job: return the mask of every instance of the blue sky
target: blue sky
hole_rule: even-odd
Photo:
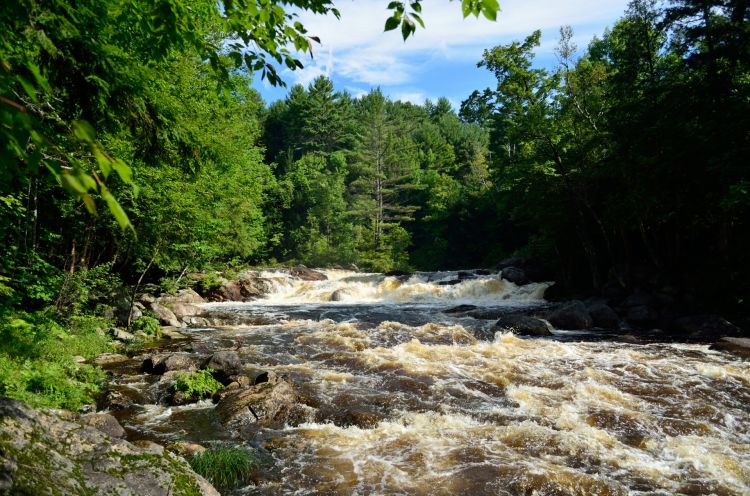
[[[542,29],[542,44],[537,53],[536,64],[543,67],[555,66],[554,50],[561,25],[572,25],[576,44],[583,50],[594,35],[599,35],[625,12],[628,0],[500,0],[501,10],[496,23],[474,18],[461,19],[460,1],[432,0],[424,2],[423,13],[426,29],[418,29],[415,35],[404,43],[399,30],[383,33],[383,25],[388,15],[386,0],[344,0],[335,3],[341,12],[341,20],[302,13],[300,18],[310,35],[319,36],[322,43],[314,47],[314,58],[304,57],[305,69],[296,71],[285,70],[282,75],[289,86],[296,83],[306,85],[318,75],[329,76],[338,90],[346,89],[356,97],[378,86],[390,97],[419,103],[445,95],[456,106],[475,89],[481,89],[493,85],[493,78],[488,71],[476,67],[484,49],[514,40],[522,39],[536,29]],[[254,84],[268,103],[285,96],[288,88],[275,88],[258,80]]]

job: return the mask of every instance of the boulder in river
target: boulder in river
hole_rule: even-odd
[[[342,288],[334,291],[330,296],[330,301],[342,301],[346,299],[346,297],[350,295],[350,291],[346,288]]]
[[[510,331],[519,336],[551,336],[552,334],[549,328],[549,324],[543,320],[539,318],[522,315],[507,315],[499,319],[492,329],[492,334],[499,331],[504,332]]]
[[[233,427],[245,424],[256,424],[266,427],[279,427],[285,425],[298,425],[306,421],[309,408],[299,403],[300,398],[291,383],[284,378],[274,377],[275,380],[255,385],[236,388],[224,394],[216,406],[215,410],[222,424],[226,426]]]
[[[145,358],[142,364],[142,370],[147,373],[154,374],[163,374],[170,371],[187,370],[195,370],[197,367],[194,359],[189,355],[182,353],[156,353]]]
[[[271,287],[268,280],[260,277],[254,273],[243,273],[238,278],[231,280],[224,280],[221,286],[208,292],[206,296],[211,301],[251,301],[262,297],[270,291]]]
[[[504,279],[517,285],[524,285],[530,282],[524,270],[520,268],[510,266],[502,269],[501,276]]]
[[[293,276],[303,280],[310,281],[320,281],[327,280],[327,276],[320,272],[310,269],[303,265],[298,265],[290,269],[290,274]]]
[[[596,327],[607,329],[618,329],[620,322],[618,315],[610,306],[603,302],[594,302],[587,307],[588,311],[591,317],[593,325]]]
[[[238,354],[233,351],[216,351],[201,364],[201,369],[211,369],[214,377],[220,382],[225,385],[229,384],[232,380],[232,376],[238,375],[242,369],[242,363]]]
[[[3,471],[0,480],[0,492],[20,495],[63,494],[67,495],[92,494],[115,494],[123,496],[161,496],[167,494],[174,496],[219,496],[218,492],[205,479],[194,473],[185,460],[173,454],[148,447],[139,447],[124,440],[112,437],[98,429],[74,421],[68,413],[57,410],[33,409],[23,403],[0,397],[0,467]]]
[[[701,339],[716,339],[727,336],[732,337],[740,336],[742,333],[740,328],[718,315],[707,314],[682,317],[676,320],[676,326],[677,330],[691,337]]]
[[[576,300],[565,303],[550,313],[548,319],[551,324],[558,329],[573,330],[590,329],[593,323],[592,318],[585,306],[581,301]]]
[[[725,351],[746,359],[750,358],[750,338],[724,337],[717,342],[711,345],[710,349],[716,350]]]
[[[182,327],[183,325],[177,318],[174,312],[165,306],[155,302],[150,305],[151,310],[156,316],[161,324],[174,327]]]

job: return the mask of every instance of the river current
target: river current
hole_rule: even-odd
[[[209,308],[258,316],[257,325],[187,329],[192,340],[172,345],[172,349],[205,353],[227,349],[235,350],[248,365],[289,377],[314,413],[305,423],[276,430],[262,429],[237,437],[221,428],[210,401],[185,406],[147,405],[119,414],[130,436],[169,442],[231,442],[260,448],[267,459],[254,484],[237,490],[238,494],[267,495],[676,495],[750,495],[750,362],[709,348],[707,344],[621,343],[614,335],[555,330],[550,338],[523,338],[498,331],[492,340],[476,338],[495,322],[444,312],[455,305],[469,304],[499,312],[542,307],[545,283],[518,287],[493,273],[472,273],[462,280],[455,271],[398,277],[327,270],[328,281],[303,281],[272,271],[262,274],[274,288],[266,298],[247,303],[209,304]],[[113,380],[112,388],[145,390],[154,379],[133,370],[120,370]]]

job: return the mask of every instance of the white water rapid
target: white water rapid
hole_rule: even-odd
[[[290,377],[312,412],[303,424],[273,429],[228,433],[216,421],[210,401],[184,407],[145,406],[122,418],[129,430],[163,442],[227,440],[264,449],[273,463],[253,484],[237,490],[237,494],[268,495],[516,495],[540,496],[595,495],[750,495],[750,363],[702,344],[628,344],[609,336],[556,334],[550,338],[522,338],[501,331],[488,339],[478,339],[477,329],[487,329],[494,321],[444,311],[460,304],[500,311],[541,307],[546,283],[518,286],[488,272],[445,272],[397,277],[325,270],[326,281],[304,281],[270,270],[260,275],[271,290],[266,298],[250,302],[212,304],[207,307],[267,318],[255,325],[187,330],[193,340],[181,348],[193,353],[235,349],[244,363]],[[139,388],[144,376],[134,372],[115,381],[115,387]]]

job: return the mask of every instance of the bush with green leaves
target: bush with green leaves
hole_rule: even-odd
[[[254,470],[259,465],[258,456],[253,451],[240,447],[217,446],[195,454],[190,458],[189,462],[194,471],[204,477],[221,490],[229,490],[243,483],[247,483]]]
[[[187,396],[197,398],[203,398],[211,395],[223,388],[222,384],[213,377],[211,368],[197,371],[178,372],[175,377],[175,390],[183,393]]]
[[[159,320],[151,316],[146,315],[139,318],[133,322],[131,326],[132,330],[137,331],[142,331],[146,334],[150,336],[159,337],[161,336],[161,326]]]

